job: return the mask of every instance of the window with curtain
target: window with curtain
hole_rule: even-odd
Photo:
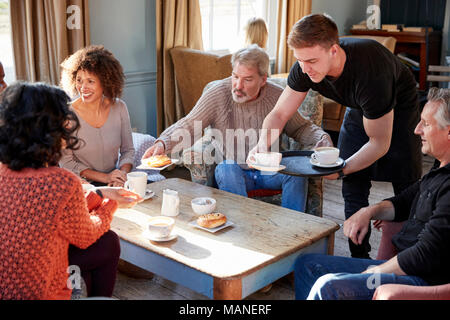
[[[0,0],[0,60],[4,68],[5,74],[5,81],[8,83],[15,81],[15,74],[13,53],[12,44],[11,31],[11,27],[9,9],[9,0]]]
[[[244,40],[243,28],[248,20],[253,17],[260,17],[265,20],[269,31],[269,38],[267,51],[271,57],[276,56],[277,0],[199,0],[202,19],[202,30],[204,50],[224,54],[232,52],[242,47]]]

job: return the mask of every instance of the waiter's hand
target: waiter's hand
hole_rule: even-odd
[[[314,148],[323,147],[332,147],[334,146],[330,136],[328,134],[324,134],[321,139],[317,142]]]

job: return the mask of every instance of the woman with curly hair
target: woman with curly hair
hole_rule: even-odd
[[[122,187],[127,178],[126,174],[132,170],[135,153],[133,145],[130,120],[126,104],[121,99],[124,83],[124,76],[122,66],[112,53],[107,50],[102,46],[90,46],[79,50],[65,60],[62,64],[61,85],[64,90],[73,96],[78,96],[71,104],[80,121],[80,129],[77,136],[85,143],[77,150],[68,150],[64,152],[60,165],[82,177],[96,185],[105,185]]]
[[[79,126],[78,118],[69,108],[69,98],[61,89],[43,84],[30,84],[17,82],[6,88],[0,98],[0,299],[71,299],[71,290],[68,286],[68,264],[78,266],[86,280],[88,295],[103,296],[111,296],[114,286],[120,252],[120,248],[117,235],[109,229],[113,214],[118,207],[130,207],[142,200],[135,194],[124,189],[104,187],[101,191],[91,192],[85,197],[79,177],[58,166],[63,148],[75,150],[78,144],[78,139],[74,134]]]

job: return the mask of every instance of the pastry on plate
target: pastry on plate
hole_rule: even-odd
[[[166,155],[155,155],[157,156],[152,156],[146,159],[142,159],[141,162],[143,165],[156,168],[171,164],[172,162],[170,158]]]
[[[225,215],[221,213],[208,213],[210,214],[205,214],[198,217],[197,222],[198,225],[205,228],[215,228],[220,226],[226,223],[227,219]]]

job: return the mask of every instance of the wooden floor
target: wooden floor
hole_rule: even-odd
[[[118,299],[125,300],[203,300],[208,298],[189,289],[169,281],[156,275],[151,279],[138,279],[127,275],[119,271],[113,296]],[[341,193],[341,181],[330,181],[326,180],[324,187],[324,218],[332,220],[339,224],[344,223],[344,205]],[[294,299],[294,290],[291,282],[288,278],[283,278],[274,283],[272,289],[267,293],[256,292],[245,299],[249,300],[289,300]],[[393,195],[392,187],[390,183],[377,182],[373,182],[369,202],[372,204]],[[341,229],[336,232],[334,255],[342,256],[350,256],[348,248],[347,238],[345,238]],[[165,173],[166,178],[177,177],[191,180],[188,171],[178,166],[176,169]],[[372,246],[371,256],[375,259],[381,232],[373,229],[370,242]],[[423,164],[423,172],[427,173],[432,165],[433,161],[431,158],[425,156]]]

